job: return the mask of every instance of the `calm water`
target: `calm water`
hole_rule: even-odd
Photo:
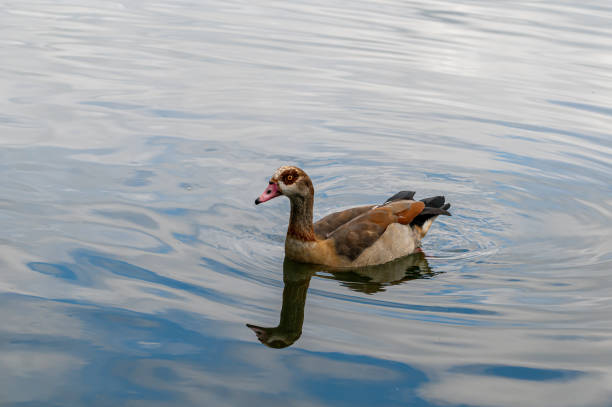
[[[608,1],[387,1],[321,2],[179,1],[59,1],[5,0],[0,15],[0,223],[0,405],[5,406],[582,406],[612,406],[612,7]],[[341,274],[283,261],[283,240],[290,206],[281,198],[255,208],[253,204],[276,167],[293,163],[307,170],[315,182],[317,218],[339,208],[381,202],[400,189],[418,190],[418,198],[443,193],[453,205],[453,216],[438,220],[424,243],[424,255],[416,255],[379,269]]]

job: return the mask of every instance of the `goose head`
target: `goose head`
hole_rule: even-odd
[[[281,166],[274,174],[271,178],[268,186],[260,196],[255,200],[255,204],[259,204],[272,199],[278,196],[285,195],[291,200],[305,199],[310,198],[314,195],[314,191],[312,182],[307,174],[300,168],[293,166]]]
[[[301,335],[301,325],[299,330],[294,332],[280,327],[263,327],[247,324],[248,327],[254,332],[261,343],[269,347],[278,349],[285,348],[293,344]]]

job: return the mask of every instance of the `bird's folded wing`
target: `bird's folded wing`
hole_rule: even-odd
[[[387,203],[386,205],[374,208],[354,218],[336,229],[327,236],[333,242],[337,254],[348,257],[351,261],[355,260],[362,252],[376,242],[382,235],[390,224],[395,223],[407,225],[422,211],[425,206],[423,202],[419,202],[404,200]]]
[[[314,231],[319,239],[326,239],[328,235],[334,231],[339,227],[345,224],[355,218],[363,214],[374,207],[374,205],[370,205],[366,206],[356,207],[330,214],[321,219],[314,224]]]

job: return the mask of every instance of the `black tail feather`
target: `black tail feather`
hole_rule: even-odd
[[[391,197],[387,199],[383,205],[388,203],[391,202],[399,200],[412,200],[416,192],[412,191],[400,191]]]
[[[451,212],[447,212],[451,205],[448,203],[445,204],[445,196],[436,196],[434,197],[427,198],[420,200],[426,205],[421,213],[414,218],[410,224],[422,227],[421,226],[428,220],[439,215],[444,215],[451,216]]]
[[[427,198],[421,200],[421,202],[425,203],[426,208],[427,207],[440,208],[444,205],[445,201],[445,197],[443,196],[437,196],[433,197]]]
[[[447,210],[452,206],[448,203],[445,203],[445,196],[435,196],[433,197],[425,198],[420,200],[425,204],[425,207],[421,213],[412,220],[411,225],[422,226],[427,220],[440,215],[444,215],[451,216],[451,213]],[[385,201],[383,205],[392,202],[400,200],[413,200],[415,193],[414,191],[400,191]]]

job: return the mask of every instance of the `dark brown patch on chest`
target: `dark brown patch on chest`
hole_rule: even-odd
[[[290,224],[287,231],[287,236],[303,241],[316,241],[315,232],[310,228],[299,227],[295,225]]]

